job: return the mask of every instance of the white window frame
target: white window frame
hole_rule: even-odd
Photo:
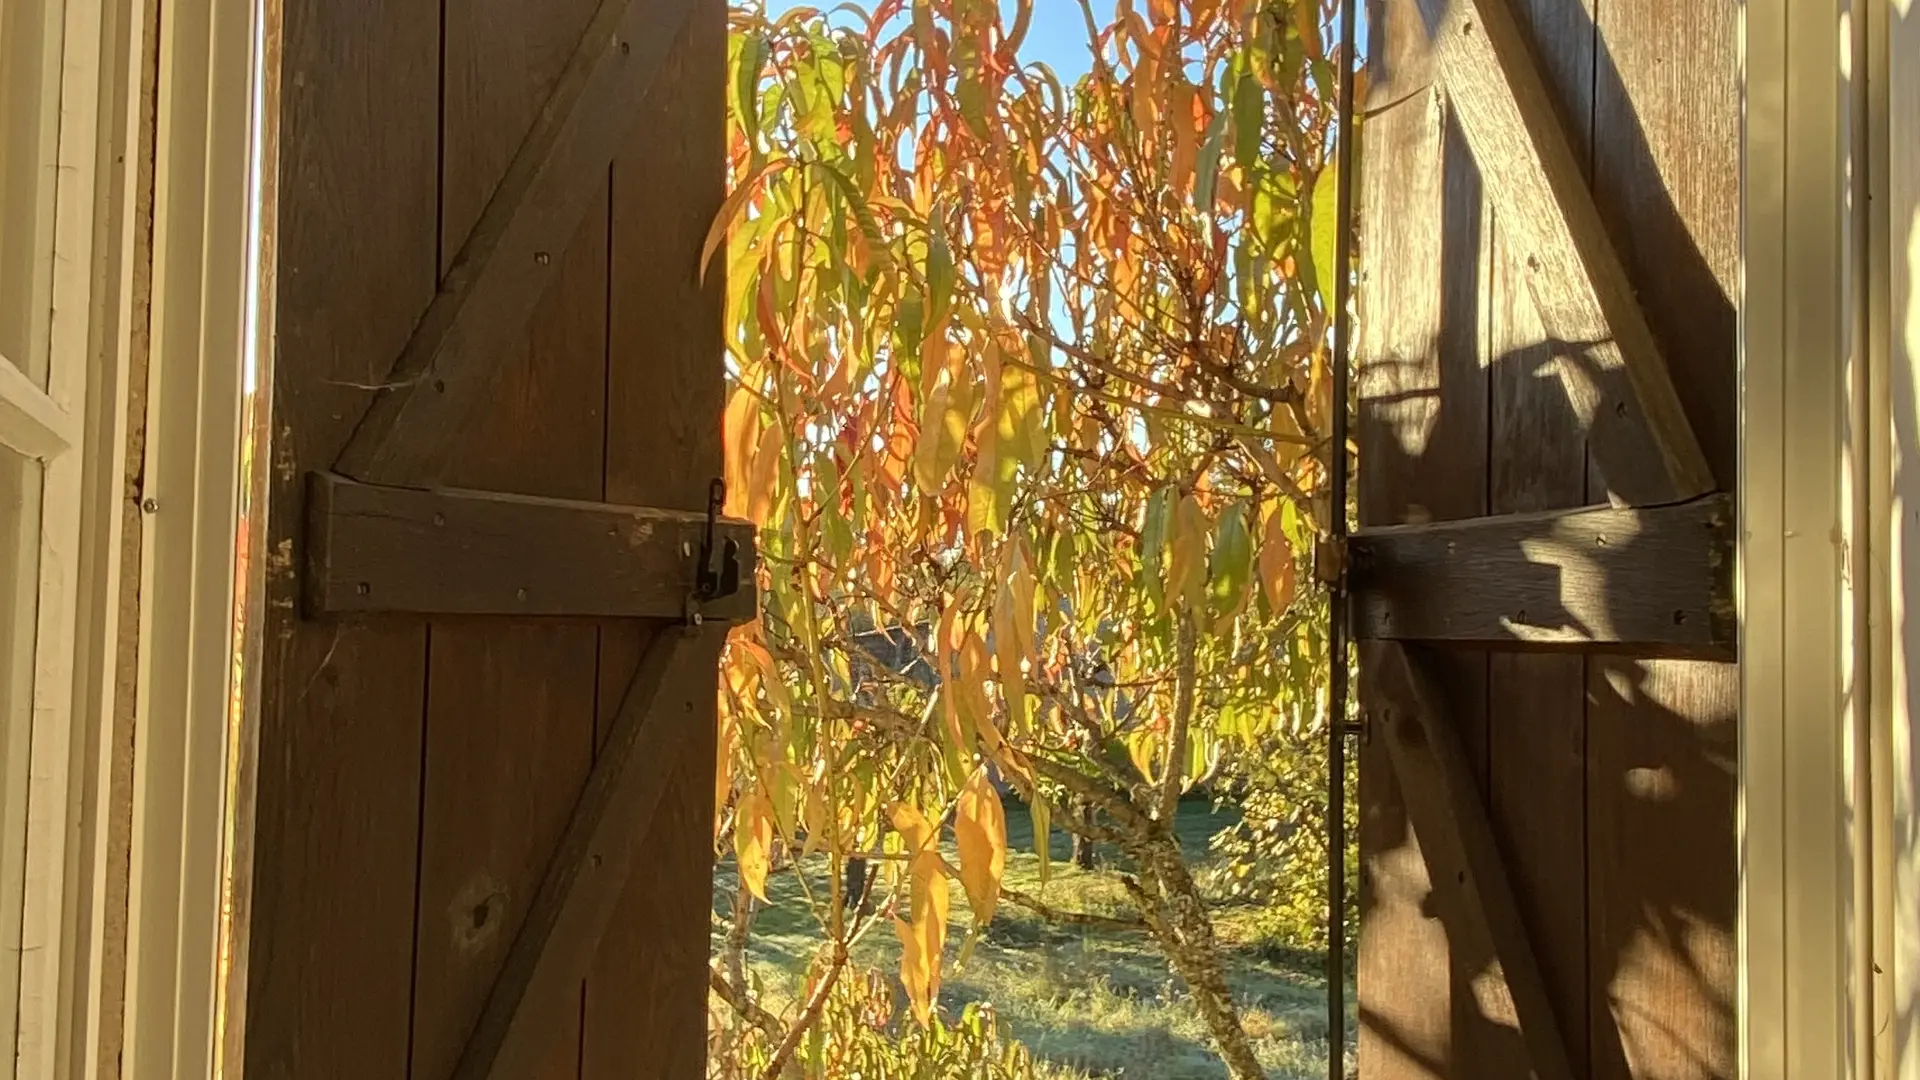
[[[1893,846],[1916,827],[1912,721],[1906,699],[1920,683],[1920,628],[1905,630],[1907,596],[1920,600],[1920,565],[1906,565],[1920,489],[1920,446],[1908,445],[1920,415],[1893,422],[1920,385],[1920,311],[1912,290],[1920,258],[1888,218],[1920,208],[1920,8],[1910,0],[1748,0],[1744,5],[1743,259],[1739,582],[1742,628],[1740,1022],[1741,1076],[1754,1080],[1836,1077],[1851,1080],[1920,1080],[1920,1039],[1915,1036],[1920,853]]]
[[[246,803],[239,760],[243,728],[234,688],[235,562],[246,371],[265,372],[275,94],[269,37],[278,6],[266,0],[60,0],[56,187],[48,252],[45,391],[9,362],[0,362],[0,444],[44,462],[18,1028],[14,1073],[23,1080],[125,1077],[195,1079],[238,1074],[236,1023],[222,1028],[222,1012],[238,1007],[229,962],[247,867],[235,864],[236,806]]]
[[[77,679],[95,667],[100,651],[82,645],[75,627],[99,608],[101,580],[81,571],[99,538],[101,501],[88,496],[102,490],[89,437],[113,430],[110,405],[104,418],[96,407],[118,396],[111,369],[119,350],[98,348],[96,306],[101,299],[95,254],[100,202],[96,165],[103,132],[100,118],[114,81],[101,79],[107,28],[112,25],[110,0],[65,0],[49,23],[48,56],[56,68],[48,82],[54,118],[50,229],[35,235],[49,246],[31,253],[44,266],[45,284],[34,290],[48,304],[44,331],[37,325],[29,335],[30,355],[11,359],[45,371],[44,391],[14,363],[0,363],[0,443],[41,464],[42,473],[31,721],[30,725],[18,1000],[11,1072],[22,1079],[61,1076],[71,1066],[73,1019],[85,1009],[69,910],[80,861],[76,843],[82,774],[75,744],[85,747],[91,726],[75,702],[89,698]]]

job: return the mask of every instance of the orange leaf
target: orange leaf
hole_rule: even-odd
[[[1194,495],[1186,495],[1175,509],[1167,585],[1169,598],[1179,598],[1196,607],[1203,603],[1206,580],[1206,536],[1209,530],[1205,514]]]
[[[1293,549],[1282,528],[1282,514],[1276,511],[1270,515],[1259,558],[1262,583],[1275,614],[1283,613],[1290,607],[1297,590],[1297,570]]]
[[[987,766],[982,764],[974,772],[963,789],[957,803],[954,828],[960,863],[960,876],[978,927],[990,921],[997,905],[1006,864],[1007,848],[1005,813],[999,794],[989,778]]]

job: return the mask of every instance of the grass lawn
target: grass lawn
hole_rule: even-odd
[[[1052,924],[1006,899],[964,965],[959,956],[972,925],[964,894],[955,882],[949,947],[944,958],[941,1002],[950,1013],[968,1001],[989,1000],[1015,1035],[1061,1076],[1166,1080],[1213,1080],[1227,1075],[1182,984],[1144,930]],[[1324,975],[1321,957],[1275,955],[1256,940],[1247,908],[1215,909],[1230,981],[1260,1057],[1275,1080],[1325,1076],[1326,1038]],[[1108,872],[1079,872],[1067,862],[1071,841],[1058,829],[1053,830],[1051,879],[1043,893],[1026,807],[1010,801],[1007,808],[1010,854],[1006,884],[1057,909],[1114,915],[1132,914],[1125,892]],[[748,959],[770,1003],[777,1005],[790,999],[821,938],[800,883],[790,871],[769,882],[770,905],[756,913]],[[1183,847],[1203,859],[1209,837],[1233,821],[1230,813],[1214,813],[1205,802],[1190,801],[1182,805],[1178,827]],[[898,968],[898,942],[883,919],[855,949],[856,962],[890,971]],[[817,859],[810,880],[815,896],[826,897],[825,859]],[[715,884],[729,896],[734,888],[732,866],[722,865]]]

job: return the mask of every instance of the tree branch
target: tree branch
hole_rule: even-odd
[[[1120,929],[1148,929],[1148,923],[1143,917],[1127,918],[1063,910],[1002,884],[1001,896],[1017,905],[1032,911],[1050,922],[1072,925],[1093,926]]]
[[[1177,642],[1175,699],[1169,739],[1169,755],[1163,779],[1157,815],[1160,821],[1171,828],[1183,789],[1192,717],[1195,708],[1197,672],[1197,631],[1191,606],[1183,601],[1176,612]]]

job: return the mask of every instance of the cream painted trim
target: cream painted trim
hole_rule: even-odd
[[[1867,987],[1854,960],[1852,924],[1864,915],[1856,898],[1853,744],[1856,710],[1869,707],[1871,684],[1854,568],[1864,544],[1859,486],[1866,469],[1858,426],[1865,380],[1857,178],[1864,177],[1864,148],[1856,137],[1860,30],[1847,0],[1750,0],[1744,7],[1744,111],[1739,600],[1742,614],[1742,707],[1739,818],[1741,857],[1739,1013],[1742,1075],[1754,1080],[1852,1076],[1851,1010]]]
[[[155,215],[154,295],[145,472],[148,513],[142,556],[140,691],[135,759],[126,1018],[121,1075],[146,1080],[201,1080],[213,1074],[227,789],[243,375],[254,349],[250,316],[258,285],[256,106],[261,87],[259,0],[169,0],[162,7]]]
[[[81,525],[78,576],[84,587],[75,615],[75,709],[88,722],[77,726],[68,802],[72,838],[66,870],[72,884],[60,911],[62,1008],[52,1033],[51,1076],[105,1080],[118,1074],[120,995],[123,982],[125,911],[113,899],[124,896],[126,872],[114,822],[130,794],[117,766],[124,760],[119,733],[131,727],[132,685],[127,675],[136,648],[131,622],[122,623],[122,609],[136,586],[124,554],[139,537],[126,487],[135,375],[143,347],[145,310],[139,294],[150,252],[143,214],[147,169],[150,25],[147,0],[105,0],[95,35],[98,82],[91,276],[94,293],[86,315],[93,376],[83,409]]]
[[[108,47],[121,0],[68,0],[59,7],[55,165],[50,204],[44,394],[8,395],[15,405],[37,409],[46,437],[33,722],[28,775],[26,849],[15,1067],[18,1077],[42,1080],[97,1073],[73,1071],[85,1051],[74,1039],[94,1005],[100,981],[76,963],[86,931],[74,908],[96,888],[85,794],[99,783],[94,754],[107,702],[92,679],[121,645],[112,620],[98,617],[118,588],[118,564],[98,557],[104,531],[113,534],[125,442],[125,351],[100,332],[118,294],[111,285],[137,255],[130,230],[105,232],[115,171],[96,168],[101,159],[126,162],[137,125],[111,104],[139,83],[139,68]]]
[[[1889,1065],[1882,1076],[1891,1080],[1920,1080],[1920,739],[1916,738],[1915,692],[1920,691],[1920,631],[1911,630],[1920,592],[1920,5],[1908,0],[1885,0],[1886,72],[1883,171],[1884,249],[1888,259],[1886,328],[1888,405],[1886,484],[1891,496],[1884,522],[1886,633],[1890,640],[1883,749],[1875,773],[1880,824],[1878,852],[1885,865],[1876,875],[1877,895],[1886,908],[1879,945],[1886,995],[1878,1010],[1888,1032],[1879,1052]]]
[[[0,356],[0,444],[26,457],[45,460],[60,454],[75,444],[77,437],[75,418],[32,382],[29,377],[5,358]]]

